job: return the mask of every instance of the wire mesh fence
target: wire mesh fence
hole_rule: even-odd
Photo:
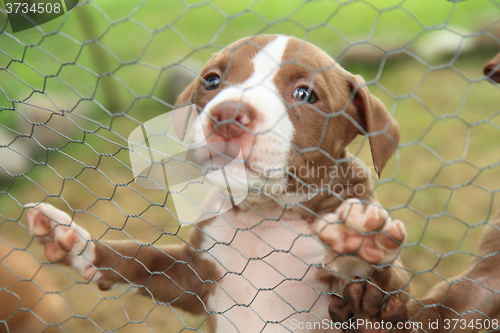
[[[225,1],[127,1],[82,1],[65,15],[37,27],[14,33],[9,25],[5,5],[0,11],[0,332],[156,332],[211,331],[223,317],[232,324],[223,332],[267,331],[272,332],[300,331],[325,332],[328,328],[293,328],[289,320],[308,312],[319,322],[327,315],[328,303],[320,300],[341,289],[307,291],[309,307],[296,308],[289,290],[278,287],[293,282],[303,287],[310,282],[307,272],[322,268],[319,262],[310,262],[288,249],[279,248],[251,227],[232,226],[222,239],[197,225],[180,228],[179,211],[168,188],[146,189],[135,181],[129,136],[136,129],[172,110],[178,95],[195,79],[206,85],[208,77],[198,77],[211,55],[242,37],[264,34],[282,34],[295,36],[319,46],[351,73],[362,75],[371,93],[380,99],[399,125],[401,136],[396,152],[379,177],[373,171],[370,177],[378,199],[393,219],[404,221],[408,236],[400,254],[411,284],[410,297],[420,298],[439,282],[448,281],[463,271],[475,253],[484,230],[498,206],[500,183],[500,127],[499,86],[483,75],[482,66],[500,50],[500,4],[498,0],[440,1]],[[47,252],[30,233],[25,204],[32,202],[48,203],[68,213],[72,221],[89,231],[96,246],[111,240],[129,240],[149,251],[167,251],[168,246],[186,244],[194,229],[214,241],[212,250],[225,246],[238,253],[244,232],[252,234],[252,248],[263,248],[264,256],[250,257],[233,253],[231,259],[245,264],[216,278],[198,271],[204,289],[235,276],[244,277],[253,299],[237,299],[237,288],[222,288],[231,305],[221,310],[194,291],[195,302],[178,310],[178,298],[166,302],[154,292],[133,281],[121,284],[121,289],[86,281],[77,271],[62,264],[47,263]],[[369,166],[373,166],[369,138],[359,134],[348,147],[351,154]],[[278,319],[269,315],[273,310],[258,305],[259,295],[272,294],[288,307]],[[299,244],[312,238],[299,227],[286,226],[287,233],[276,236]],[[271,287],[257,277],[245,277],[245,268],[255,264],[262,275],[271,275],[280,282]],[[268,263],[273,255],[302,267],[294,272],[282,272]],[[287,216],[274,215],[262,206],[255,228],[269,221],[286,224]],[[167,267],[158,272],[147,271],[150,279],[159,275],[181,286],[187,275],[172,278]],[[230,320],[242,307],[248,319],[234,323]],[[138,251],[122,258],[144,265]],[[300,147],[304,153],[320,149],[320,142]],[[222,84],[231,84],[231,79],[222,74]],[[280,198],[271,192],[266,196],[277,202]],[[221,213],[231,225],[230,213]],[[297,203],[298,208],[308,209],[307,204]],[[189,257],[176,262],[191,263]],[[468,312],[482,312],[480,307]]]

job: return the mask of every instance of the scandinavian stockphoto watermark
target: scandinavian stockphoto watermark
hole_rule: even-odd
[[[242,202],[248,194],[248,189],[246,171],[240,148],[236,144],[223,142],[207,143],[194,105],[189,105],[158,116],[142,124],[132,131],[128,138],[130,153],[131,166],[134,173],[136,184],[142,188],[167,190],[172,197],[178,220],[182,226],[193,224],[225,212]]]
[[[74,8],[78,4],[79,0],[3,0],[4,9],[8,16],[8,18],[11,28],[14,33],[35,27],[42,24],[53,20],[65,14]]]
[[[358,163],[354,164],[332,163],[332,165],[315,165],[314,161],[306,161],[306,163],[297,167],[292,165],[281,167],[283,168],[269,167],[262,167],[254,163],[247,163],[252,176],[248,183],[253,193],[259,193],[263,192],[274,197],[285,195],[297,195],[301,198],[309,199],[320,193],[324,192],[337,195],[343,197],[361,197],[366,195],[370,188],[367,188],[364,182],[359,182],[360,179],[369,179],[371,174],[377,174],[377,168],[373,166],[369,167]],[[288,182],[283,182],[273,183],[266,187],[262,186],[262,179],[269,179],[274,178],[288,179]],[[290,186],[295,180],[296,186]]]

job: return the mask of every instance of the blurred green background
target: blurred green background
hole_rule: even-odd
[[[266,33],[281,33],[305,39],[323,48],[351,72],[364,76],[372,93],[382,99],[400,125],[402,136],[399,150],[379,180],[374,178],[381,203],[407,225],[409,239],[402,258],[412,277],[412,295],[421,296],[436,282],[450,278],[464,269],[476,248],[484,225],[500,202],[495,194],[500,190],[500,86],[487,81],[482,72],[483,64],[500,51],[500,2],[496,0],[472,0],[451,2],[443,0],[304,1],[294,0],[240,0],[188,1],[167,0],[122,1],[103,0],[82,2],[66,15],[41,26],[13,34],[8,24],[4,6],[0,11],[0,192],[0,241],[10,245],[11,251],[0,255],[0,261],[16,251],[44,262],[42,249],[28,234],[24,203],[45,201],[74,214],[74,218],[97,238],[114,239],[134,238],[153,244],[180,242],[188,236],[189,228],[179,229],[170,212],[173,208],[165,192],[140,189],[134,183],[127,149],[127,136],[138,124],[170,110],[176,96],[214,52],[244,36]],[[124,332],[178,332],[185,328],[206,330],[204,317],[190,317],[165,305],[156,305],[152,300],[114,292],[98,292],[96,286],[84,283],[73,271],[54,265],[42,265],[37,271],[48,271],[57,283],[56,290],[65,301],[55,322],[66,332],[100,332],[104,330]],[[360,136],[349,149],[369,165],[371,160],[366,140]]]

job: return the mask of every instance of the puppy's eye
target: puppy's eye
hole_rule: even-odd
[[[317,97],[313,91],[306,87],[299,87],[294,90],[293,94],[292,94],[294,98],[301,101],[305,101],[312,104],[313,103],[317,101]]]
[[[205,84],[206,90],[212,90],[216,89],[220,87],[220,77],[217,75],[212,75],[205,79],[206,83]]]

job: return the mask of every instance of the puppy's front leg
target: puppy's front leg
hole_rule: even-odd
[[[334,214],[329,214],[317,222],[318,237],[327,247],[325,266],[346,280],[363,280],[362,282],[356,281],[348,283],[339,297],[333,295],[329,310],[333,321],[346,321],[354,315],[358,318],[374,318],[381,315],[385,315],[385,320],[398,320],[405,310],[404,304],[407,300],[407,295],[403,293],[394,293],[397,291],[407,289],[408,277],[397,257],[400,249],[406,237],[406,231],[403,223],[397,220],[392,221],[384,209],[374,204],[365,205],[357,199],[350,199],[341,205]],[[385,267],[375,268],[374,265],[386,266]]]
[[[439,333],[457,332],[470,333],[484,329],[490,331],[500,331],[500,282],[498,278],[500,274],[500,208],[495,216],[489,223],[476,254],[466,270],[457,277],[439,283],[428,292],[423,299],[411,299],[407,305],[407,314],[401,318],[410,320],[418,325],[418,330],[401,330],[396,333],[428,332]]]
[[[166,302],[191,312],[197,312],[203,310],[203,305],[200,301],[208,291],[206,285],[202,283],[210,273],[207,269],[197,253],[187,245],[155,246],[145,245],[132,241],[111,241],[103,242],[91,239],[90,234],[84,229],[72,221],[71,217],[64,212],[48,204],[41,203],[26,205],[32,207],[28,213],[29,231],[44,245],[46,258],[51,262],[61,262],[78,270],[85,279],[98,282],[100,288],[105,290],[113,288],[117,284],[131,284],[138,288],[139,293],[146,295],[152,295],[159,301]]]

